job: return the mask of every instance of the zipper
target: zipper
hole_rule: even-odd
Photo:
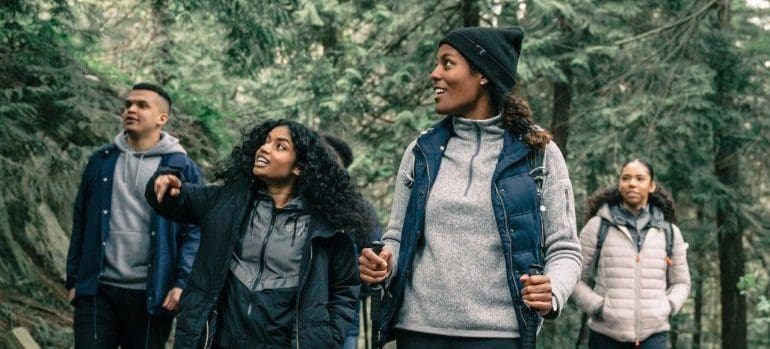
[[[144,349],[148,349],[149,348],[150,332],[152,316],[148,316],[148,318],[145,335],[145,342]]]
[[[93,331],[94,341],[98,341],[97,324],[98,303],[97,300],[99,291],[97,288],[97,294],[94,298],[94,306],[93,327]]]
[[[469,190],[472,184],[473,176],[473,170],[474,162],[480,151],[481,143],[481,130],[478,125],[474,124],[476,131],[476,148],[474,153],[470,159],[469,170],[469,176],[465,191],[464,192],[464,196],[467,196]]]
[[[271,214],[270,226],[266,235],[263,241],[260,254],[260,264],[258,272],[251,290],[253,292],[255,292],[265,268],[266,261],[266,257],[265,255],[267,246],[270,238],[274,230],[276,215],[275,208],[273,207]],[[249,313],[251,308],[251,304],[249,307]]]
[[[427,156],[421,146],[417,142],[416,145],[422,156],[425,163],[426,172],[428,181],[431,181],[430,169],[428,161]],[[431,192],[430,184],[428,182],[428,187],[425,194],[425,205],[423,205],[423,218],[425,214],[425,208]],[[424,229],[424,217],[423,220],[423,229],[417,229],[417,238],[418,244],[420,239],[423,234],[422,230]]]
[[[636,341],[635,339],[636,346],[638,349],[640,341],[639,339],[640,327],[640,301],[640,262],[640,252],[637,252],[636,258],[636,262],[634,265],[634,282],[635,304],[634,317],[635,333]]]
[[[509,224],[508,221],[507,213],[503,199],[501,194],[496,183],[495,182],[494,187],[494,188],[501,205],[503,209],[504,222],[506,230],[506,234],[507,233]],[[511,265],[512,267],[512,253],[511,255],[511,260],[510,258]]]
[[[508,234],[509,227],[507,213],[503,199],[501,194],[498,188],[497,184],[494,184],[494,188],[501,205],[503,208],[503,213],[505,228],[505,234]],[[513,260],[512,256],[513,254],[513,250],[512,241],[510,241],[509,246],[509,266],[512,274],[514,278],[517,278],[517,274],[513,264]],[[521,294],[515,279],[513,281],[512,282],[514,290],[517,295]],[[518,314],[523,320],[524,316],[521,307],[514,307],[519,314]],[[526,322],[522,326],[526,327]]]
[[[299,320],[300,311],[299,313],[300,308],[302,285],[303,286],[307,278],[308,272],[306,271],[303,277],[298,286],[297,291],[297,298],[295,314],[296,343],[296,348],[299,349],[300,347]],[[309,241],[310,245],[309,250],[310,248],[310,254],[308,262],[308,269],[312,263],[313,255],[313,248],[312,241],[313,240]]]
[[[209,322],[208,319],[205,323],[205,330],[204,345],[203,349],[210,349],[208,341],[209,339]]]

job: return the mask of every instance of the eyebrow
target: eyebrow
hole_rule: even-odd
[[[290,144],[293,144],[289,138],[283,137],[279,137],[274,140],[277,142],[286,142]]]
[[[285,137],[279,137],[275,140],[287,142],[291,143],[291,139],[289,139]]]
[[[149,101],[145,100],[146,99],[136,98],[137,99],[126,98],[125,102],[128,103],[140,103],[149,104]]]

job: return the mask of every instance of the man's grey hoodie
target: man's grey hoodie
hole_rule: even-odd
[[[144,152],[134,152],[127,141],[125,132],[121,131],[113,140],[120,152],[114,171],[109,228],[109,233],[105,243],[105,261],[101,282],[118,287],[140,290],[145,290],[150,260],[151,234],[150,230],[152,210],[144,198],[145,185],[157,169],[161,161],[161,157],[166,154],[179,153],[187,154],[178,139],[165,132],[161,133],[160,140],[150,149]]]

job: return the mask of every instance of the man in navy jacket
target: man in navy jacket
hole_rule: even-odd
[[[91,156],[85,169],[74,205],[72,235],[67,259],[66,284],[69,300],[75,307],[74,322],[75,348],[163,348],[168,337],[176,308],[198,248],[200,233],[196,226],[175,223],[157,215],[144,200],[144,189],[147,181],[160,166],[179,169],[186,182],[201,183],[202,177],[198,168],[188,156],[177,139],[162,130],[169,118],[171,99],[160,86],[144,83],[134,85],[126,99],[122,117],[123,130],[116,136],[114,142],[99,149]]]

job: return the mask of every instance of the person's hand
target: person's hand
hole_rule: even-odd
[[[167,296],[166,296],[162,305],[163,308],[169,311],[173,311],[176,310],[182,293],[182,289],[178,287],[175,287],[168,291]]]
[[[385,246],[378,256],[371,248],[365,248],[362,252],[359,258],[359,267],[360,277],[362,281],[368,284],[374,284],[382,282],[390,275],[393,256],[391,249]]]
[[[165,174],[157,177],[154,184],[154,189],[156,193],[156,197],[159,204],[161,202],[167,192],[171,197],[175,197],[179,195],[182,183],[180,179],[174,175],[170,174]]]
[[[552,291],[550,279],[547,275],[534,275],[524,274],[520,279],[525,286],[522,292],[523,299],[525,304],[542,316],[544,316],[551,312],[552,308]]]
[[[74,300],[76,296],[76,292],[75,288],[73,288],[68,291],[68,297],[67,295],[68,301],[68,302],[72,303]]]

